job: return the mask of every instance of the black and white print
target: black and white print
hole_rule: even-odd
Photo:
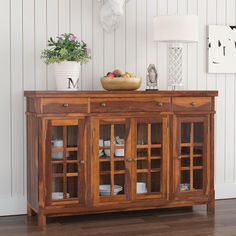
[[[209,36],[208,45],[209,52],[208,53],[209,57],[208,62],[208,72],[211,73],[236,73],[236,26],[210,25],[208,29]]]

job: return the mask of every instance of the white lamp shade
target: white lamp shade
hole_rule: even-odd
[[[198,40],[198,16],[194,15],[187,15],[185,16],[160,16],[154,17],[154,41],[175,42],[197,42]]]

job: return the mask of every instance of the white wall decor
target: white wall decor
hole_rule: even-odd
[[[219,96],[216,101],[215,150],[215,164],[216,198],[236,197],[236,74],[207,74],[207,25],[236,25],[236,0],[131,0],[124,6],[124,14],[121,18],[119,26],[114,32],[108,33],[102,29],[100,22],[101,3],[96,0],[3,0],[0,4],[0,27],[1,31],[0,44],[0,67],[1,71],[0,88],[0,105],[1,109],[0,124],[0,215],[26,213],[26,159],[25,120],[24,116],[25,106],[23,95],[23,90],[52,90],[56,88],[52,66],[47,67],[40,58],[41,52],[46,46],[46,42],[49,36],[53,37],[66,32],[73,32],[81,39],[88,43],[88,47],[92,49],[93,59],[87,64],[82,66],[79,89],[84,90],[101,90],[100,76],[109,71],[118,68],[135,73],[143,78],[142,89],[145,89],[146,68],[151,64],[155,64],[158,69],[158,89],[167,89],[167,45],[161,42],[155,43],[153,39],[153,17],[157,15],[178,15],[195,14],[199,16],[199,40],[198,44],[184,45],[183,70],[183,79],[186,89],[219,90]]]
[[[236,73],[236,26],[209,25],[208,30],[209,34],[208,36],[209,40],[208,41],[208,47],[209,53],[208,51],[209,56],[208,61],[208,69],[209,73]]]
[[[104,0],[104,4],[101,9],[100,14],[100,20],[103,28],[108,32],[114,31],[118,26],[120,21],[120,18],[123,16],[124,12],[124,4],[130,0]],[[103,0],[101,0],[97,0],[100,2]]]

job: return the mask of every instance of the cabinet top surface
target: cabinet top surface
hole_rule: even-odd
[[[154,97],[162,96],[160,97],[167,96],[173,97],[178,96],[210,96],[215,97],[213,96],[218,96],[218,91],[196,90],[171,91],[166,91],[162,90],[160,91],[71,91],[26,91],[24,92],[24,96],[29,97],[100,97],[98,98],[105,97],[151,97],[156,96]]]

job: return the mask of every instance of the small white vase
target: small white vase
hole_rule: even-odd
[[[79,82],[79,78],[80,74],[81,64],[77,62],[71,61],[64,61],[62,62],[53,64],[54,68],[55,77],[56,81],[57,90],[61,90],[74,91],[78,90]]]

